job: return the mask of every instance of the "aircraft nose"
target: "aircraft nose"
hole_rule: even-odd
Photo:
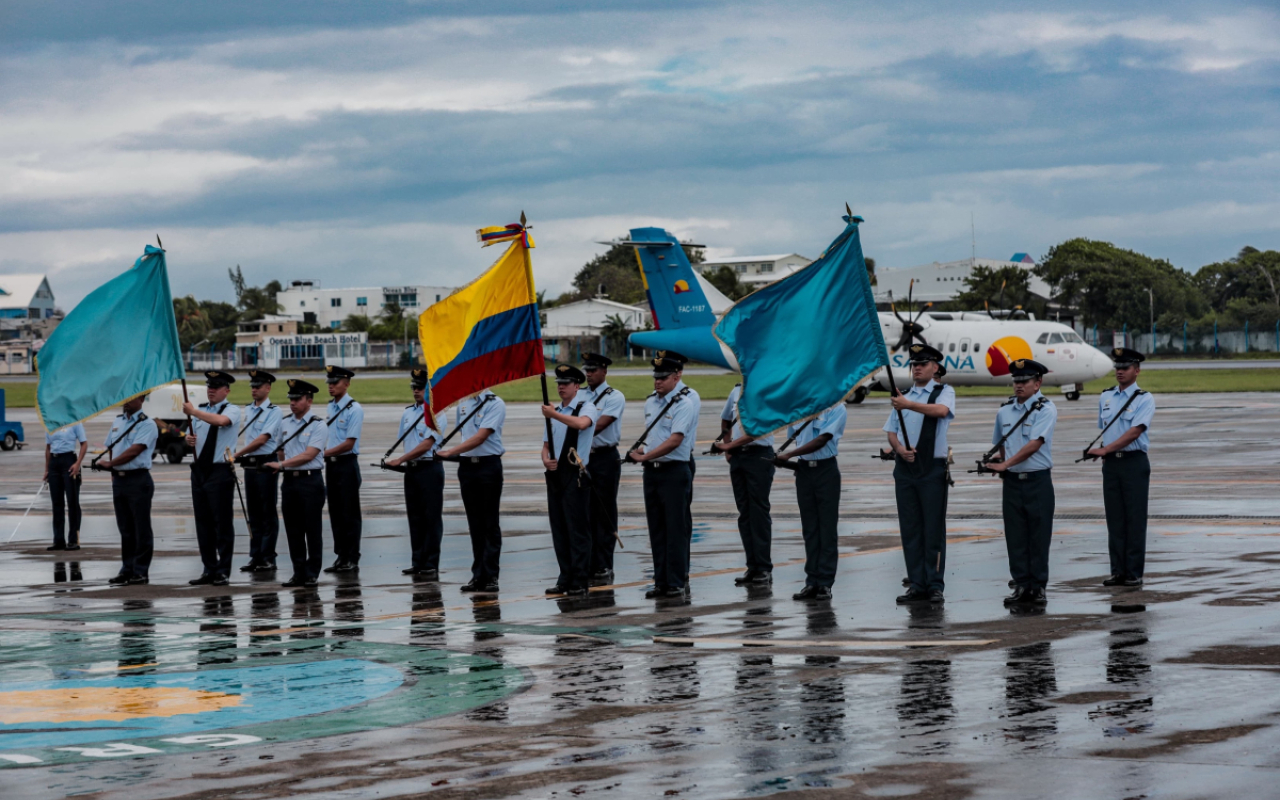
[[[1096,348],[1090,347],[1091,353],[1090,371],[1094,379],[1103,377],[1110,373],[1113,367],[1112,361],[1104,354]]]

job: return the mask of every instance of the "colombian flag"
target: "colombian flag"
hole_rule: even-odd
[[[504,254],[480,277],[424,311],[419,318],[419,334],[429,379],[430,405],[433,415],[468,395],[499,384],[526,377],[543,374],[545,370],[538,309],[529,252],[535,246],[522,225],[500,227],[511,243]]]

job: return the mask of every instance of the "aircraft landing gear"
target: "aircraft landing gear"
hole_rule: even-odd
[[[861,404],[867,396],[868,390],[864,385],[856,388],[852,396],[846,402],[850,404]]]
[[[1064,394],[1065,398],[1069,401],[1079,401],[1081,394],[1079,391],[1072,391],[1070,392],[1065,392]]]

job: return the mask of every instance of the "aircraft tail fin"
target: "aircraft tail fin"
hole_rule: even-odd
[[[654,322],[655,328],[662,330],[712,326],[717,321],[712,307],[678,239],[662,228],[631,228],[629,244],[634,247]]]

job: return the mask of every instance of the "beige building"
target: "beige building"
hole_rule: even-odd
[[[693,267],[698,271],[705,275],[716,271],[723,266],[728,266],[734,269],[741,283],[751,285],[768,284],[787,276],[810,264],[812,260],[795,253],[787,254],[749,255],[710,259]]]

